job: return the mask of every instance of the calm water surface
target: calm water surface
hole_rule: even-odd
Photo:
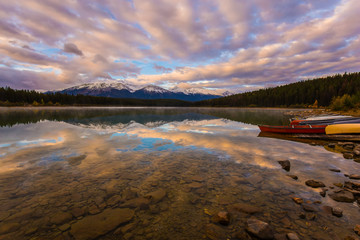
[[[360,164],[343,158],[341,154],[326,150],[323,146],[271,138],[259,137],[258,124],[288,124],[288,116],[284,115],[285,110],[263,109],[203,109],[149,108],[24,108],[0,108],[0,239],[252,239],[244,232],[246,220],[252,216],[269,223],[276,233],[296,232],[301,239],[343,239],[347,236],[357,237],[352,229],[360,222],[359,207],[357,203],[340,203],[319,195],[320,189],[309,188],[303,183],[309,179],[321,180],[328,187],[348,180],[343,174],[359,173]],[[220,211],[229,211],[232,219],[228,227],[214,223],[213,217]],[[311,205],[317,212],[303,214],[304,210],[293,201],[291,197],[301,197]],[[341,207],[345,216],[338,218],[324,210],[324,206]],[[286,159],[291,161],[291,172],[284,171],[277,161]],[[256,207],[259,211],[250,214],[235,207],[240,205]],[[298,175],[299,180],[294,180],[286,174]],[[340,173],[332,172],[328,168],[342,169]]]

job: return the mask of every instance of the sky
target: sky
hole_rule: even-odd
[[[13,0],[0,0],[0,87],[7,86],[18,89],[54,90],[92,82],[122,80],[135,84],[153,84],[170,89],[175,87],[186,88],[204,88],[218,91],[245,92],[338,73],[360,71],[360,0],[171,0]]]

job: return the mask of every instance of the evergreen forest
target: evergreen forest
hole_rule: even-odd
[[[316,107],[320,106],[327,107],[329,106],[335,110],[358,107],[360,102],[360,72],[354,73],[347,73],[310,80],[306,80],[272,88],[262,89],[255,91],[243,93],[221,98],[197,102],[197,106],[226,107]]]

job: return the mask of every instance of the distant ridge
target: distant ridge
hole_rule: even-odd
[[[188,101],[198,101],[212,99],[217,98],[231,94],[229,91],[223,93],[225,94],[217,94],[216,92],[205,89],[189,88],[191,89],[182,89],[178,88],[170,90],[165,89],[158,86],[153,85],[139,86],[129,84],[124,82],[119,82],[116,81],[112,82],[103,82],[83,84],[65,89],[57,91],[50,91],[55,94],[56,92],[73,95],[78,95],[95,96],[117,98],[125,98],[148,99],[174,99]]]

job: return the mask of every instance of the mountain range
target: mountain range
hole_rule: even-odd
[[[187,101],[198,101],[212,99],[232,95],[231,93],[227,91],[221,94],[215,92],[210,90],[197,88],[182,89],[177,87],[170,90],[165,89],[161,87],[153,85],[139,86],[124,82],[117,82],[105,82],[89,83],[76,86],[57,91],[51,91],[53,92],[66,93],[64,94],[76,95],[80,94],[85,95],[106,97],[119,98],[153,99],[175,99]]]

